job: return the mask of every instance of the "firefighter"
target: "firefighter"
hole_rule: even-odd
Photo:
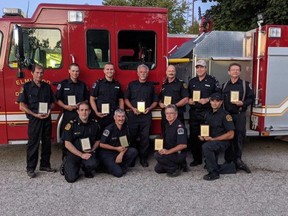
[[[199,139],[204,142],[202,146],[203,155],[205,159],[206,168],[209,173],[202,178],[205,180],[215,180],[219,178],[219,173],[227,173],[225,174],[231,173],[235,173],[236,171],[234,163],[228,164],[221,166],[218,165],[218,155],[226,150],[230,144],[229,140],[233,139],[234,133],[234,129],[235,129],[231,115],[227,112],[221,107],[223,101],[221,93],[213,93],[210,98],[211,110],[205,115],[204,119],[204,123],[209,126],[209,132],[208,136],[203,136],[199,135]]]
[[[251,173],[251,171],[247,165],[242,161],[242,151],[243,145],[246,135],[246,112],[248,107],[253,103],[254,99],[254,94],[250,86],[249,82],[240,79],[241,71],[241,65],[237,63],[233,63],[229,65],[228,72],[229,77],[230,75],[230,80],[223,84],[222,89],[224,100],[224,106],[225,110],[229,112],[232,116],[235,127],[235,135],[231,147],[227,150],[225,154],[225,158],[227,162],[233,161],[236,163],[237,169],[243,170],[247,172],[247,173]],[[232,99],[236,94],[236,100]]]
[[[52,172],[56,172],[56,170],[51,168],[50,160],[51,152],[51,133],[52,129],[51,116],[51,109],[53,109],[55,99],[52,91],[50,85],[42,81],[44,74],[44,70],[42,66],[34,63],[32,70],[32,81],[25,83],[22,89],[18,99],[19,105],[20,110],[26,113],[27,118],[29,119],[28,128],[27,160],[27,165],[26,167],[27,173],[30,178],[35,178],[36,176],[35,170],[37,165],[38,159],[38,152],[40,141],[42,145],[41,150],[40,171]]]
[[[100,129],[99,125],[96,120],[90,119],[89,117],[91,110],[88,103],[84,101],[85,102],[80,102],[77,109],[78,117],[72,121],[66,124],[63,133],[63,137],[65,144],[65,146],[68,150],[66,158],[64,162],[64,174],[66,181],[71,183],[76,181],[79,177],[80,168],[82,168],[84,172],[85,178],[93,178],[93,171],[98,167],[99,163],[95,152],[100,142]]]
[[[164,134],[164,142],[163,149],[158,150],[154,155],[157,163],[154,169],[156,173],[166,173],[170,177],[175,177],[181,174],[182,163],[186,161],[186,152],[184,151],[187,147],[187,132],[185,127],[183,123],[177,118],[178,114],[176,106],[172,104],[165,106],[165,113],[167,122],[166,127]]]
[[[93,85],[91,90],[90,97],[90,103],[92,108],[96,115],[101,128],[101,132],[103,132],[104,128],[110,124],[114,122],[113,115],[114,111],[119,108],[124,110],[124,103],[123,94],[120,83],[113,78],[115,72],[113,63],[106,63],[103,70],[105,77],[96,81]]]
[[[184,125],[184,118],[185,106],[188,102],[189,96],[187,85],[185,82],[176,78],[176,70],[175,66],[171,65],[170,64],[167,68],[166,73],[166,78],[162,85],[162,88],[159,95],[159,105],[162,109],[161,111],[162,119],[161,123],[162,129],[162,133],[164,133],[164,129],[167,122],[165,115],[165,107],[169,104],[173,104],[177,107],[178,111],[178,118]]]
[[[128,127],[125,121],[126,117],[125,110],[117,109],[114,113],[114,118],[115,122],[106,127],[102,135],[100,145],[100,151],[99,155],[101,162],[105,167],[108,171],[110,173],[116,177],[120,177],[127,172],[128,168],[134,161],[138,154],[137,150],[134,148],[129,146],[129,139],[130,141],[129,131]]]
[[[216,78],[212,76],[207,74],[207,66],[205,60],[198,60],[195,65],[196,71],[197,76],[190,80],[188,86],[188,90],[190,95],[189,99],[190,111],[189,110],[190,118],[190,140],[189,140],[191,147],[192,152],[193,160],[190,164],[190,166],[196,166],[202,164],[202,152],[201,148],[202,142],[199,140],[198,136],[200,132],[200,125],[204,118],[205,114],[210,108],[209,98],[213,93],[217,92],[221,92],[221,88],[219,83]]]
[[[128,112],[128,124],[131,138],[131,142],[134,148],[137,139],[139,136],[140,141],[138,146],[138,150],[140,158],[140,164],[144,167],[148,167],[149,165],[147,161],[148,154],[149,140],[149,134],[152,121],[152,115],[151,110],[156,107],[158,102],[158,98],[155,92],[154,83],[146,81],[149,73],[149,69],[146,65],[142,64],[137,67],[138,80],[133,81],[128,84],[128,87],[125,93],[125,102],[126,106],[130,109]]]
[[[87,101],[88,101],[89,97],[89,94],[87,86],[84,82],[82,82],[78,79],[80,72],[79,65],[76,63],[72,63],[69,67],[69,78],[64,80],[57,86],[57,90],[55,95],[56,97],[57,103],[63,110],[63,116],[61,124],[61,130],[60,134],[62,135],[63,130],[65,126],[70,120],[74,120],[78,115],[76,109],[77,111],[77,106],[80,102]],[[66,150],[64,146],[63,145],[63,150],[62,158],[63,160],[66,155]],[[60,172],[63,176],[63,162],[60,168]]]

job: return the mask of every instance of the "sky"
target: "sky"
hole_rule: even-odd
[[[28,17],[32,17],[33,14],[39,3],[56,3],[67,4],[69,1],[69,4],[81,4],[98,5],[102,5],[102,0],[0,0],[0,9],[1,9],[0,13],[0,17],[2,17],[3,13],[3,8],[19,8],[25,13],[23,14],[27,14],[28,5],[28,1],[29,3]],[[194,0],[194,16],[198,18],[198,8],[200,5],[202,13],[209,8],[210,8],[213,3],[207,2],[209,3],[204,3],[203,4],[201,0]],[[192,2],[193,0],[187,0],[188,2]]]

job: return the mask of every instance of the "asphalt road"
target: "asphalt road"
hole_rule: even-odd
[[[189,172],[175,178],[168,177],[164,174],[156,174],[153,170],[155,162],[151,155],[149,168],[143,168],[138,164],[122,178],[116,178],[104,173],[97,174],[93,179],[87,179],[83,177],[75,183],[67,183],[59,173],[47,173],[37,171],[36,179],[29,179],[25,171],[25,145],[13,146],[0,146],[0,216],[13,215],[36,215],[93,215],[97,216],[130,215],[168,216],[173,215],[208,215],[270,215],[288,215],[288,207],[287,203],[288,195],[288,143],[270,138],[251,139],[245,146],[243,159],[252,170],[251,175],[241,171],[236,174],[222,175],[217,181],[207,182],[201,178],[207,173],[202,166],[191,168]],[[52,159],[52,166],[58,168],[60,164],[61,153],[58,146],[53,146]],[[192,162],[189,156],[188,163]]]

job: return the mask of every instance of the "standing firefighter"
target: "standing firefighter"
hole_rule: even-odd
[[[51,168],[50,160],[51,152],[51,135],[52,129],[51,114],[51,110],[54,106],[54,96],[52,91],[50,85],[42,81],[44,74],[44,70],[42,66],[35,64],[32,69],[32,81],[25,83],[21,92],[19,96],[18,101],[20,104],[20,110],[26,113],[27,118],[29,119],[28,132],[28,136],[29,138],[27,146],[27,168],[26,166],[27,173],[30,178],[36,177],[35,170],[37,165],[38,159],[38,152],[40,141],[42,145],[41,150],[40,171],[55,172],[56,170]]]
[[[224,106],[225,110],[229,112],[232,116],[235,127],[235,134],[234,138],[232,142],[231,148],[228,149],[225,154],[225,160],[228,162],[234,161],[238,170],[239,169],[246,171],[247,173],[251,173],[249,168],[242,160],[242,149],[246,134],[246,112],[248,107],[253,103],[254,99],[254,95],[249,83],[247,81],[240,79],[241,69],[241,65],[237,63],[231,63],[228,69],[228,73],[230,77],[230,80],[223,84],[222,90],[224,99]]]

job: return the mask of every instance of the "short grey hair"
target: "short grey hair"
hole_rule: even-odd
[[[145,68],[148,73],[149,71],[149,67],[148,66],[144,64],[140,64],[137,68],[137,72],[139,72],[140,68]]]
[[[171,108],[177,113],[178,113],[178,109],[177,109],[176,105],[172,104],[170,104],[165,107],[165,111],[170,108]]]
[[[118,114],[122,114],[126,115],[126,114],[124,110],[119,108],[120,109],[116,109],[114,112],[114,116],[116,116]]]

